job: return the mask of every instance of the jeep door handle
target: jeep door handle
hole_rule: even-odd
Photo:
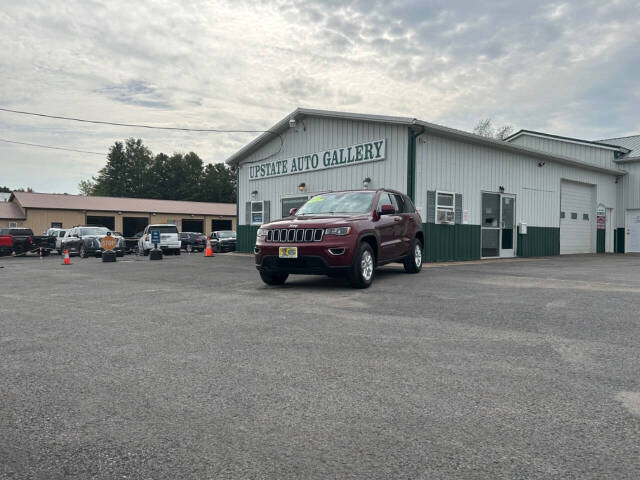
[[[394,220],[395,222],[399,222],[402,220],[399,218],[395,217]]]

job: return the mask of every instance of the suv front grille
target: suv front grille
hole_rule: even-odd
[[[323,240],[324,229],[314,229],[311,228],[307,229],[283,229],[267,230],[266,242],[293,243],[318,242]]]

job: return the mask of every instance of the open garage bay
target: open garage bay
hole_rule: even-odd
[[[380,270],[372,288],[357,292],[338,280],[315,277],[292,277],[283,288],[268,288],[261,283],[250,257],[231,254],[208,259],[196,255],[165,258],[161,263],[133,256],[108,265],[97,259],[73,259],[73,266],[61,266],[59,257],[0,258],[0,477],[7,478],[519,478],[637,478],[640,465],[640,324],[639,316],[640,256],[580,256],[429,266],[418,275],[407,275],[393,265]]]

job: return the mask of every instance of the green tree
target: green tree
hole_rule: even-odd
[[[123,196],[143,198],[216,202],[234,202],[236,195],[236,169],[221,163],[204,165],[202,160],[194,151],[186,154],[176,153],[169,156],[163,152],[153,156],[151,151],[144,145],[141,139],[130,138],[122,142],[116,142],[110,147],[106,164],[93,179],[81,181],[78,187],[81,193],[86,195]]]
[[[202,201],[213,202],[232,203],[236,201],[236,176],[232,169],[223,163],[210,164],[205,167],[200,189]]]
[[[0,192],[5,193],[11,193],[12,191],[9,187],[3,186],[0,187]]]

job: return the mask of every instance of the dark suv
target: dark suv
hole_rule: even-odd
[[[377,191],[367,190],[331,192],[314,196],[298,209],[292,209],[288,218],[262,225],[258,230],[255,251],[256,266],[263,281],[270,285],[279,285],[285,282],[289,274],[325,274],[331,276],[346,276],[354,288],[368,288],[374,279],[376,266],[394,262],[402,262],[407,273],[416,273],[421,270],[424,239],[421,219],[410,199],[402,193],[390,190],[382,189]]]

